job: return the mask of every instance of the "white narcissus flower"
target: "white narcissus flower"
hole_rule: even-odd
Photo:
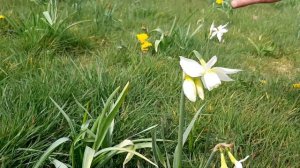
[[[180,64],[184,72],[183,91],[185,95],[190,101],[195,102],[197,98],[196,99],[197,95],[203,100],[204,100],[204,95],[203,86],[201,82],[199,77],[201,76],[204,71],[204,68],[197,62],[191,59],[190,59],[180,56]]]
[[[197,61],[180,56],[180,65],[184,73],[184,75],[183,90],[185,95],[190,101],[195,102],[196,100],[197,94],[203,101],[204,97],[204,93],[202,84],[203,83],[204,87],[210,91],[215,88],[219,86],[221,83],[221,81],[234,81],[227,75],[229,74],[233,74],[238,72],[242,70],[234,69],[232,69],[220,67],[216,67],[212,68],[212,66],[217,62],[217,58],[218,57],[214,56],[206,63],[202,58],[200,61],[200,65]],[[201,84],[200,78],[202,82]]]
[[[228,32],[228,28],[227,30],[226,27],[228,24],[228,23],[224,25],[221,25],[217,27],[214,26],[214,24],[213,22],[210,28],[210,32],[209,36],[210,34],[210,39],[211,39],[216,36],[217,36],[217,37],[220,43],[221,41],[222,43],[222,38],[223,34]]]
[[[204,72],[201,77],[204,87],[210,91],[213,89],[218,87],[221,83],[221,81],[235,81],[229,77],[228,74],[233,74],[238,72],[242,70],[236,69],[232,69],[220,67],[216,67],[212,68],[212,67],[217,61],[217,57],[215,56],[213,56],[207,63],[202,59],[201,58],[200,62],[204,69]]]
[[[235,165],[234,168],[243,168],[242,163],[243,162],[249,158],[249,156],[247,156],[243,159],[238,161],[237,159],[236,161],[236,159],[229,150],[227,152],[230,159],[233,164]]]

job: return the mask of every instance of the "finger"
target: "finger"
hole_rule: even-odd
[[[232,0],[231,5],[233,8],[237,8],[246,6],[259,3],[270,3],[277,2],[280,0]]]

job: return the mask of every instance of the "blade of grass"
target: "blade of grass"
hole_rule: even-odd
[[[61,107],[50,97],[51,100],[54,104],[59,110],[63,115],[65,119],[66,119],[71,130],[71,136],[74,137],[75,137],[76,133],[73,122],[71,120],[69,117]]]

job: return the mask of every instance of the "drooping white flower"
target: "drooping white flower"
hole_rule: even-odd
[[[200,80],[200,78],[193,78],[188,75],[184,74],[183,89],[185,95],[190,101],[195,102],[197,98],[197,94],[203,101],[204,99],[204,93],[203,86]]]
[[[217,62],[217,58],[218,57],[214,56],[206,63],[202,58],[200,61],[200,65],[197,61],[180,56],[180,65],[184,73],[184,77],[183,88],[184,93],[189,100],[195,102],[196,100],[197,94],[203,101],[204,97],[204,93],[202,83],[203,83],[204,87],[210,91],[215,88],[219,86],[221,83],[221,81],[234,81],[226,74],[233,74],[238,72],[242,70],[234,69],[232,69],[220,67],[216,67],[212,68],[212,66]],[[201,84],[200,78],[202,80]]]
[[[215,37],[216,35],[220,43],[221,41],[222,43],[222,38],[223,34],[228,32],[228,28],[227,30],[226,27],[228,24],[228,23],[224,25],[221,25],[217,27],[214,26],[214,24],[213,22],[210,28],[210,35],[209,33],[210,39],[211,39]]]
[[[249,157],[250,156],[247,156],[243,159],[238,161],[237,159],[236,161],[236,159],[228,149],[227,153],[232,163],[235,165],[234,168],[243,168],[242,163],[242,162],[246,161]]]
[[[191,59],[190,59],[180,56],[180,64],[184,72],[183,90],[185,95],[190,101],[194,102],[196,101],[197,93],[202,100],[204,99],[204,95],[203,86],[201,82],[199,77],[201,76],[204,71],[204,68],[197,62]]]

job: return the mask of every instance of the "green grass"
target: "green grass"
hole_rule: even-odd
[[[111,1],[99,0],[81,1],[71,0],[59,1],[58,13],[61,18],[67,18],[62,27],[84,20],[89,21],[76,25],[62,33],[61,29],[54,31],[42,20],[42,12],[47,9],[47,4],[41,0],[36,3],[31,1],[17,0],[11,2],[0,0],[0,12],[8,18],[0,21],[0,87],[1,91],[0,106],[0,166],[5,167],[32,167],[45,150],[56,140],[64,136],[68,136],[69,131],[68,124],[50,99],[51,96],[58,104],[63,105],[68,115],[79,125],[85,112],[76,104],[76,100],[85,106],[94,117],[98,116],[106,99],[117,86],[123,86],[130,80],[130,91],[119,115],[116,119],[116,128],[113,143],[117,144],[124,139],[155,124],[163,125],[166,139],[176,139],[176,134],[181,83],[181,72],[179,64],[179,55],[192,56],[191,51],[198,50],[207,59],[214,55],[218,56],[218,66],[243,69],[241,73],[233,76],[235,82],[223,83],[221,87],[205,93],[205,100],[187,104],[188,117],[190,120],[196,111],[203,103],[207,103],[203,114],[196,124],[184,149],[184,167],[196,167],[207,160],[214,145],[222,142],[235,143],[234,154],[240,158],[251,155],[249,160],[245,162],[246,167],[297,167],[300,163],[299,159],[300,143],[300,90],[291,87],[300,80],[300,38],[300,4],[296,1],[291,0],[271,5],[258,5],[236,10],[231,15],[212,8],[208,1],[194,0],[181,0],[172,2],[165,0],[142,1],[118,0]],[[166,31],[171,28],[175,16],[177,20],[169,47],[162,48],[158,53],[150,52],[142,55],[135,34],[142,32],[141,26],[146,27],[149,31],[159,27]],[[229,22],[229,32],[224,36],[225,42],[221,44],[214,40],[210,41],[208,45],[205,41],[210,25],[214,20],[217,25]],[[190,23],[192,31],[197,27],[196,22],[202,18],[204,25],[200,32],[190,39],[188,44],[182,40]],[[63,156],[69,151],[62,147],[54,152],[60,153],[57,157],[67,162],[68,157]],[[125,155],[114,158],[115,167],[121,167]],[[219,168],[219,157],[213,161],[214,166]],[[151,159],[151,151],[140,151]],[[177,143],[168,143],[171,152]],[[155,33],[151,33],[152,42],[157,39]],[[135,168],[137,160],[131,160],[131,166]],[[151,137],[149,132],[145,137]],[[27,149],[38,150],[34,152]],[[156,138],[161,138],[159,133]]]

